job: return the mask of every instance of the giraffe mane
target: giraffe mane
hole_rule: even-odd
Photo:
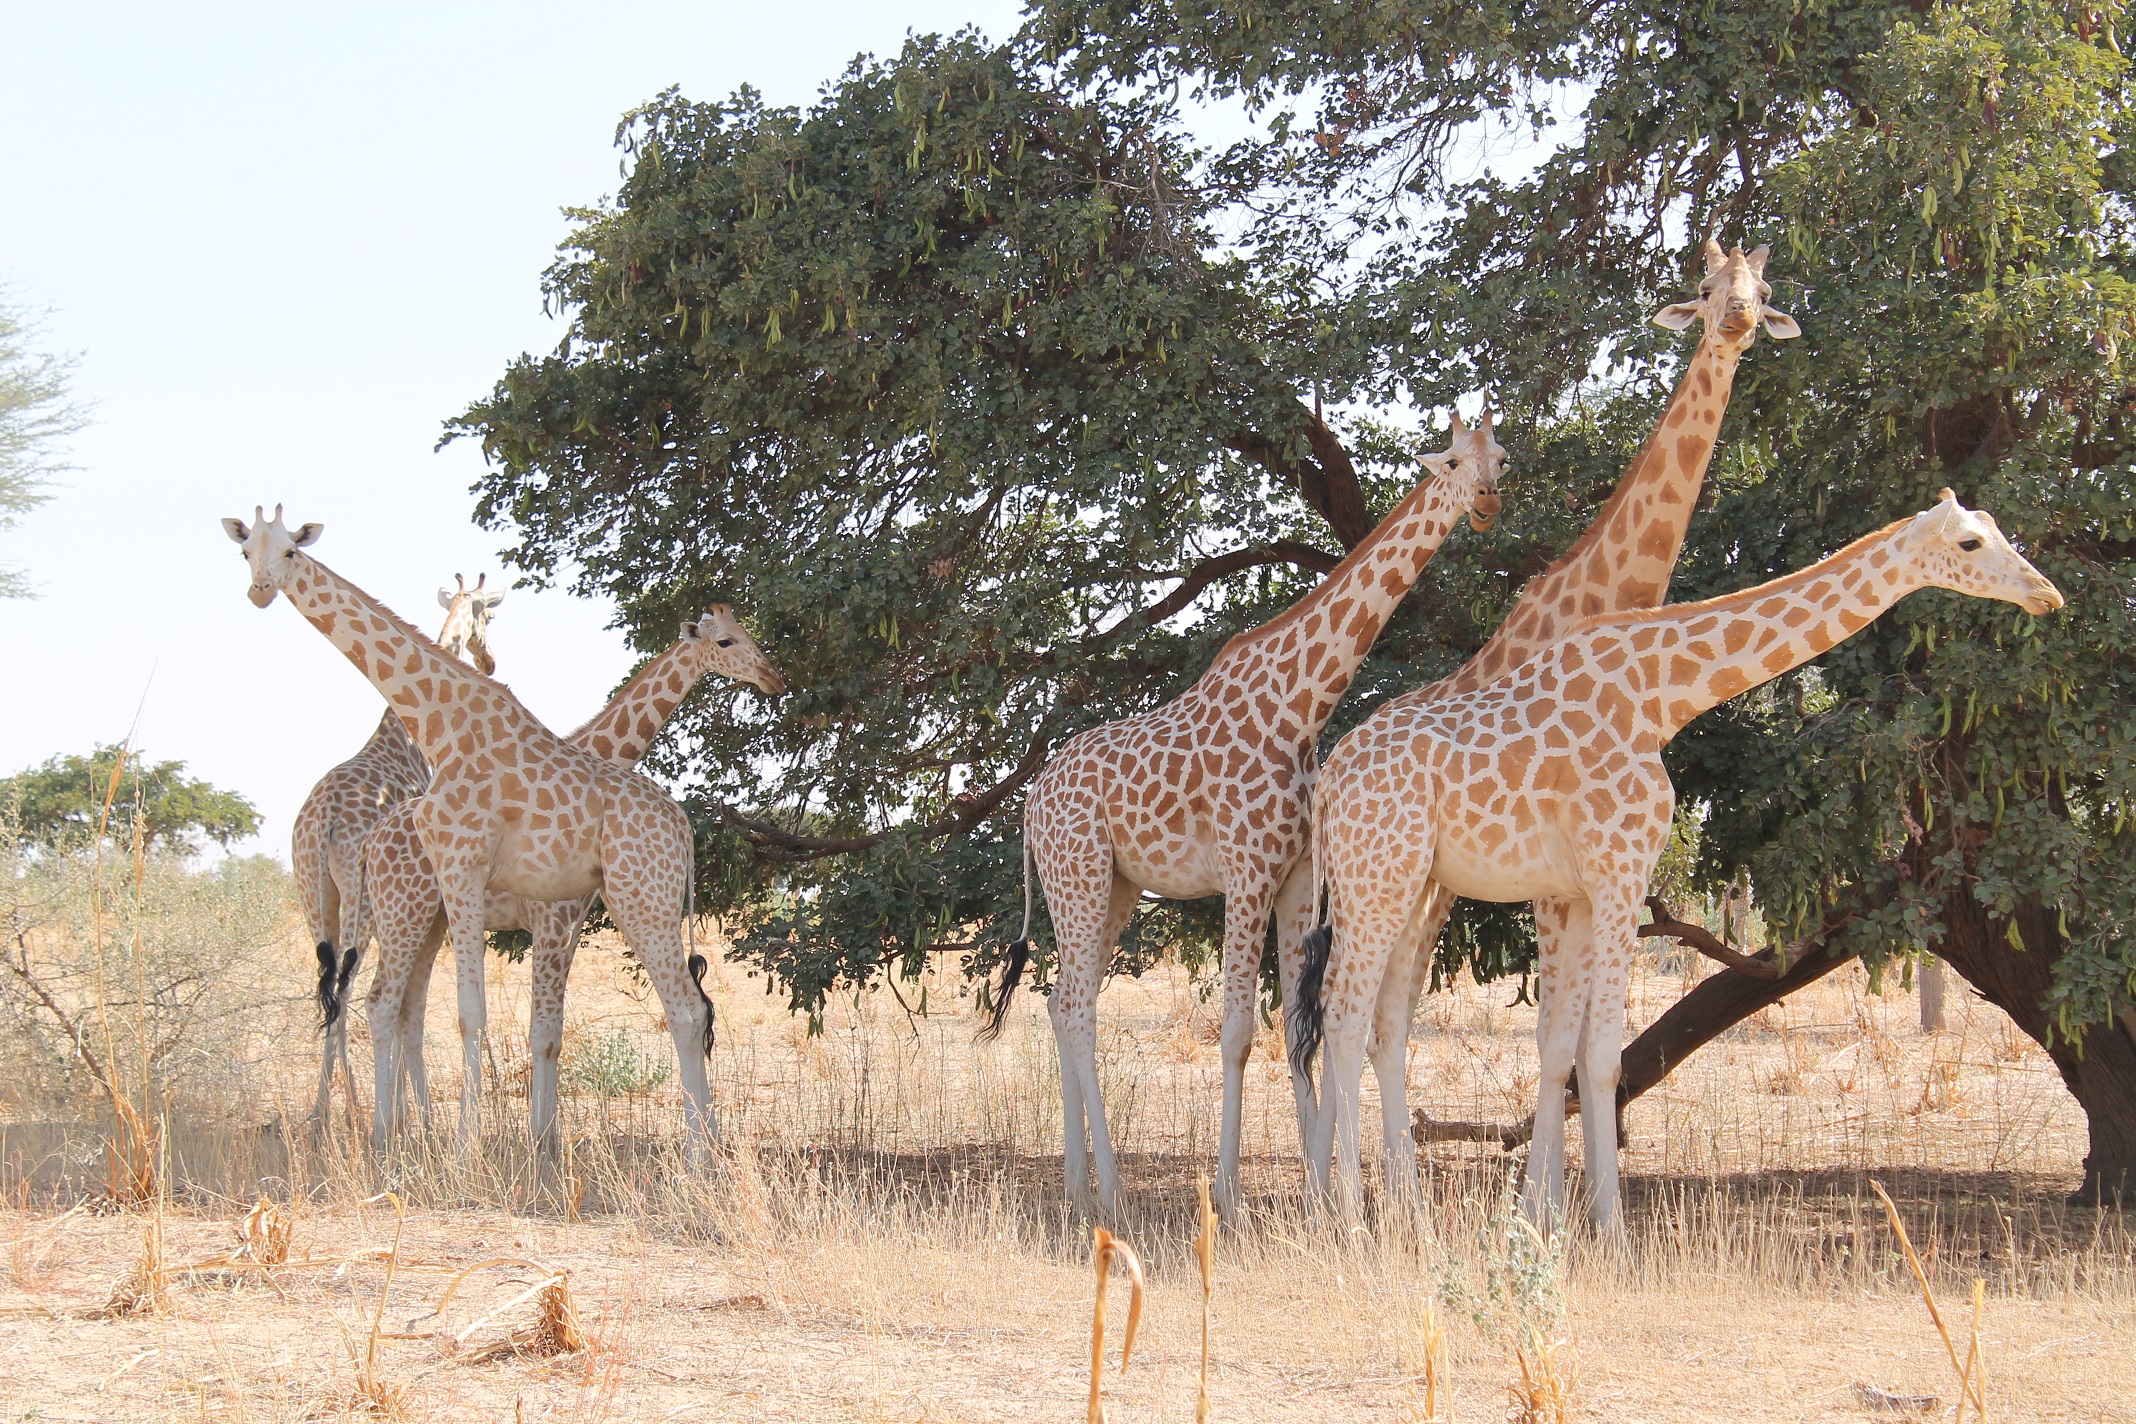
[[[300,555],[329,578],[338,582],[363,599],[395,630],[433,652],[472,681],[495,690],[510,699],[530,718],[534,715],[525,709],[506,684],[451,656],[428,635],[348,577],[317,559],[300,551]]]
[[[680,645],[678,641],[653,655],[615,690],[596,712],[565,736],[564,740],[574,742],[598,722],[628,694],[653,675],[671,653]]]

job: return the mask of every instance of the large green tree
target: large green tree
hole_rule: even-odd
[[[1770,922],[1817,956],[1937,951],[2046,1044],[2092,1119],[2091,1187],[2136,1172],[2136,1043],[2123,1023],[2136,983],[2130,818],[2136,496],[2125,347],[2136,335],[2117,13],[2007,0],[1927,7],[1772,0],[1712,8],[1247,0],[1040,0],[1015,42],[915,40],[895,60],[860,62],[806,111],[661,97],[622,126],[631,172],[613,205],[581,214],[546,291],[573,319],[557,353],[521,361],[454,428],[484,441],[483,510],[537,577],[575,562],[649,641],[711,591],[744,602],[802,690],[777,713],[692,719],[667,766],[694,777],[748,952],[789,984],[799,1005],[947,943],[984,950],[1015,930],[1019,789],[1063,735],[1176,692],[1222,639],[1294,597],[1416,473],[1408,412],[1491,387],[1515,462],[1501,531],[1450,545],[1367,665],[1346,718],[1473,651],[1519,584],[1583,528],[1655,415],[1682,346],[1639,320],[1681,288],[1700,237],[1775,244],[1771,273],[1807,336],[1746,362],[1676,596],[1731,589],[1802,565],[1953,486],[2002,522],[2071,598],[2050,620],[1925,593],[1812,667],[1703,718],[1670,754],[1685,799],[1705,807],[1701,875],[1751,874]],[[1495,974],[1522,963],[1518,923],[1472,913],[1444,961]],[[1221,153],[1194,144],[1178,96],[1233,105],[1253,122]],[[1529,146],[1503,173],[1478,158],[1509,129]],[[1145,935],[1201,941],[1191,906]]]

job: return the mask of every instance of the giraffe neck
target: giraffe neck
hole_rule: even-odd
[[[566,739],[606,761],[628,766],[640,761],[681,702],[702,677],[695,643],[681,640],[663,652],[636,673],[590,721]]]
[[[399,716],[389,708],[381,717],[379,724],[358,755],[393,768],[418,785],[428,781],[429,769],[420,751],[411,739]]]
[[[1311,591],[1274,620],[1231,641],[1204,677],[1225,679],[1243,663],[1281,648],[1291,628],[1304,630],[1298,654],[1275,671],[1277,678],[1313,695],[1302,705],[1295,694],[1288,700],[1300,708],[1308,742],[1318,738],[1383,626],[1467,509],[1465,484],[1457,496],[1453,482],[1439,475],[1417,486]]]
[[[315,559],[299,551],[283,592],[297,608],[379,690],[435,776],[463,755],[462,739],[472,733],[484,741],[494,740],[500,730],[490,725],[502,714],[504,735],[520,735],[539,726],[502,685],[459,663],[375,599]],[[470,700],[485,693],[490,704],[480,725],[462,710]]]
[[[1457,672],[1425,689],[1419,697],[1432,700],[1487,686],[1560,639],[1578,619],[1605,613],[1653,607],[1662,603],[1710,462],[1737,368],[1749,343],[1725,340],[1707,330],[1659,422],[1602,511],[1567,553],[1523,588],[1515,606],[1481,650]]]
[[[1603,678],[1621,678],[1643,699],[1664,744],[1700,713],[1810,661],[1875,619],[1902,597],[1926,583],[1914,561],[1903,556],[1899,545],[1911,521],[1905,519],[1861,539],[1814,565],[1774,581],[1722,597],[1621,619],[1597,620],[1593,650]],[[1629,656],[1614,667],[1606,649],[1614,644]]]

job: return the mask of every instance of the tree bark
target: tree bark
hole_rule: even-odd
[[[1940,958],[1929,957],[1921,961],[1919,976],[1919,1021],[1923,1033],[1941,1033],[1945,1027],[1945,995],[1947,978],[1944,963]]]
[[[2052,1023],[2046,1005],[2056,962],[2066,945],[2054,915],[2036,901],[2021,904],[2014,919],[2025,948],[2016,951],[2007,938],[2007,923],[1998,923],[1961,887],[1947,898],[1943,919],[1946,933],[1938,952],[1978,993],[2008,1013],[2017,1026],[2043,1046],[2086,1115],[2090,1138],[2083,1183],[2072,1201],[2096,1203],[2136,1199],[2136,1035],[2125,1013],[2119,1020],[2087,1025],[2076,1042],[2050,1041]]]

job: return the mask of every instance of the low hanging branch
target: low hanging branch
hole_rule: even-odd
[[[1791,957],[1784,952],[1777,958],[1769,954],[1755,956],[1742,954],[1700,925],[1683,920],[1659,896],[1649,895],[1645,902],[1653,917],[1651,921],[1637,929],[1639,938],[1662,937],[1674,939],[1742,974],[1755,978],[1777,980],[1786,972]]]

